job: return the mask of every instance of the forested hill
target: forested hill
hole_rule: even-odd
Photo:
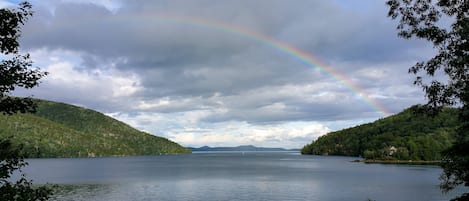
[[[368,159],[413,160],[423,160],[428,161],[441,159],[441,151],[449,147],[453,141],[455,130],[459,125],[457,113],[457,109],[451,108],[446,108],[437,116],[432,118],[421,114],[416,114],[412,111],[420,106],[414,106],[400,113],[374,122],[338,131],[329,133],[306,145],[302,149],[302,154],[329,155],[362,156]]]
[[[17,144],[23,144],[25,157],[91,157],[114,156],[147,155],[190,153],[190,150],[164,138],[155,136],[135,129],[124,123],[98,112],[88,109],[67,104],[48,101],[38,101],[38,111],[34,114],[18,114],[10,116],[0,115],[0,138],[12,137],[12,141]]]

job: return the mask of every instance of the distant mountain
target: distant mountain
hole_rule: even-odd
[[[214,147],[204,146],[199,148],[195,148],[189,147],[190,150],[195,151],[299,151],[299,149],[294,149],[274,148],[256,147],[252,145],[242,145],[244,146],[230,147]]]
[[[458,120],[458,109],[454,108],[445,108],[438,116],[432,117],[414,113],[422,106],[413,106],[398,114],[381,119],[374,122],[361,125],[326,134],[309,144],[305,145],[301,151],[304,154],[329,155],[362,156],[368,159],[399,160],[420,160],[431,161],[441,159],[441,152],[449,147],[455,139],[454,135],[456,130],[460,124]]]
[[[48,101],[38,100],[38,111],[34,114],[17,114],[10,116],[0,115],[0,138],[11,138],[14,143],[23,145],[24,149],[24,153],[26,157],[92,157],[115,156],[148,155],[190,153],[189,150],[167,139],[149,134],[135,129],[124,123],[96,111],[63,103]]]

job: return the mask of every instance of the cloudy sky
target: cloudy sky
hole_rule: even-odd
[[[429,45],[420,41],[410,41],[397,38],[396,23],[387,18],[385,0],[333,0],[327,1],[297,0],[293,1],[273,0],[242,1],[236,0],[127,0],[31,0],[35,14],[23,28],[21,51],[30,53],[36,66],[50,73],[37,88],[27,91],[17,91],[15,95],[33,95],[38,98],[64,102],[97,110],[147,132],[168,138],[185,146],[228,146],[250,144],[257,146],[299,148],[325,133],[372,121],[389,115],[415,104],[424,102],[422,90],[412,85],[413,77],[407,73],[408,67],[418,61],[429,58],[433,52]],[[6,7],[19,2],[2,0],[0,6]]]

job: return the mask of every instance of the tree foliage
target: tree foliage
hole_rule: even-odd
[[[391,0],[387,2],[390,8],[388,15],[394,19],[400,17],[400,22],[397,27],[399,31],[398,35],[406,39],[414,37],[430,41],[438,51],[437,55],[427,61],[419,62],[410,68],[409,72],[417,75],[414,83],[422,87],[425,92],[428,99],[428,105],[432,109],[439,109],[444,106],[460,103],[467,106],[468,100],[469,87],[468,83],[469,79],[468,70],[469,59],[468,55],[469,47],[469,0],[440,0],[436,3],[430,0]],[[427,76],[434,77],[440,72],[444,73],[447,79],[441,80],[434,79],[428,82],[418,73],[424,72]],[[448,28],[445,22],[439,22],[442,18],[446,20],[455,20]]]
[[[19,45],[18,40],[21,34],[20,26],[24,24],[28,18],[32,15],[31,6],[28,2],[24,2],[20,4],[18,9],[0,9],[0,52],[6,56],[12,54],[12,58],[0,61],[0,112],[4,114],[12,114],[18,112],[34,112],[35,106],[33,101],[29,98],[18,98],[9,96],[10,93],[19,87],[29,89],[39,85],[39,79],[46,75],[46,72],[42,72],[38,69],[31,69],[32,63],[28,54],[22,55],[18,53]]]
[[[433,114],[439,111],[443,107],[449,105],[456,105],[461,106],[459,117],[462,123],[457,132],[457,139],[451,148],[444,152],[444,156],[442,166],[444,171],[441,177],[442,181],[441,187],[443,191],[448,191],[461,184],[469,187],[469,72],[469,0],[388,0],[386,4],[390,7],[388,15],[393,19],[399,19],[399,23],[397,27],[399,31],[398,35],[406,39],[415,38],[422,39],[431,42],[438,53],[432,58],[427,61],[418,62],[409,69],[409,73],[415,74],[416,78],[414,84],[421,86],[425,93],[428,100],[426,111]],[[460,199],[469,198],[469,194],[465,194]],[[442,75],[444,75],[444,79],[436,79]]]
[[[23,144],[23,152],[26,157],[35,158],[78,157],[94,157],[119,156],[173,154],[186,153],[191,153],[188,149],[167,139],[139,131],[124,123],[96,111],[63,103],[40,100],[35,100],[38,106],[35,114],[18,114],[0,117],[0,138],[13,133],[11,140],[15,144]]]
[[[393,160],[433,161],[442,159],[441,151],[450,147],[454,140],[455,130],[460,124],[456,116],[458,110],[453,108],[447,108],[437,116],[432,118],[425,116],[414,114],[413,110],[420,108],[422,106],[414,106],[396,115],[381,119],[374,122],[330,133],[320,137],[312,143],[305,146],[301,150],[303,154],[329,155],[362,156],[367,159]]]
[[[52,189],[44,186],[42,187],[33,187],[32,182],[26,179],[24,174],[21,174],[21,178],[14,183],[10,182],[11,176],[15,171],[21,172],[21,168],[27,165],[27,163],[23,161],[21,154],[21,147],[13,145],[10,140],[1,140],[0,143],[1,148],[0,151],[0,200],[5,201],[13,200],[18,201],[28,201],[33,200],[44,201],[49,199],[52,193]]]
[[[28,54],[24,55],[19,54],[19,44],[18,40],[21,34],[20,26],[23,25],[32,14],[31,5],[26,2],[22,2],[17,9],[0,9],[0,51],[4,58],[9,57],[11,58],[0,61],[0,115],[9,115],[20,112],[23,113],[35,111],[35,105],[31,98],[23,98],[11,97],[10,93],[19,87],[28,89],[39,85],[39,79],[47,74],[37,69],[31,69],[32,63]],[[26,179],[23,173],[17,182],[12,182],[11,175],[15,172],[21,172],[21,168],[27,165],[21,154],[21,146],[15,146],[8,137],[0,139],[0,200],[8,201],[12,200],[16,201],[43,200],[49,199],[52,190],[46,186],[38,187],[33,187],[32,181]]]

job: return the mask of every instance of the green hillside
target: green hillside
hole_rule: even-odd
[[[98,112],[92,110],[66,104],[40,100],[38,103],[38,111],[34,114],[17,114],[12,116],[0,115],[0,138],[12,137],[13,142],[24,145],[24,153],[26,157],[91,157],[114,156],[147,155],[190,153],[190,150],[164,138],[159,137],[143,132],[137,130],[124,123]]]
[[[457,109],[451,108],[446,108],[437,116],[432,118],[421,114],[414,114],[413,110],[420,106],[414,106],[411,108],[407,109],[400,113],[374,122],[334,132],[329,133],[306,145],[301,150],[302,154],[329,155],[358,156],[362,156],[368,159],[401,160],[423,160],[428,161],[441,159],[441,151],[449,147],[453,143],[455,130],[459,124],[457,117]]]

